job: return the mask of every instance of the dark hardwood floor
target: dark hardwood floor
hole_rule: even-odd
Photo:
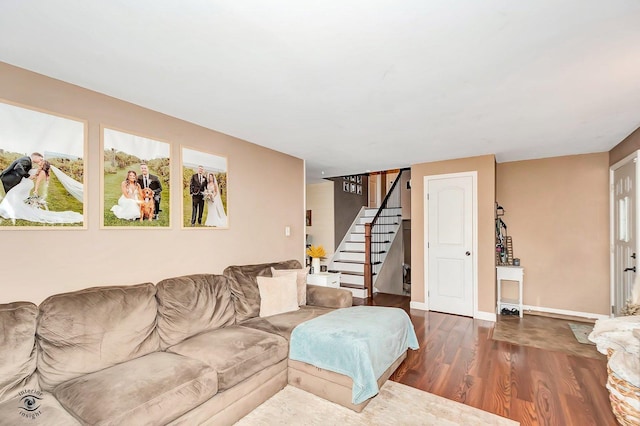
[[[418,351],[409,350],[408,357],[392,376],[391,380],[518,421],[523,425],[602,426],[617,424],[611,408],[605,383],[607,377],[605,360],[584,357],[492,340],[491,335],[494,323],[460,316],[409,309],[409,297],[384,294],[376,294],[373,299],[354,299],[354,305],[392,306],[405,309],[410,315],[421,347]]]

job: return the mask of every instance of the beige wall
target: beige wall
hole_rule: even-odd
[[[609,165],[612,165],[623,159],[628,155],[640,149],[640,128],[638,128],[622,141],[609,151]]]
[[[425,227],[424,218],[424,176],[471,171],[477,171],[478,175],[478,273],[478,307],[480,311],[495,313],[495,258],[494,215],[495,187],[495,159],[492,154],[476,157],[411,165],[411,215],[412,219],[411,244],[412,285],[411,292],[411,300],[417,302],[424,302],[424,231]]]
[[[601,153],[502,163],[497,165],[496,176],[496,199],[505,209],[504,220],[508,227],[508,235],[513,236],[514,256],[520,258],[525,271],[524,282],[524,305],[607,315],[609,307],[609,226],[608,153]]]
[[[85,160],[88,165],[88,229],[61,231],[29,230],[0,230],[3,246],[0,303],[22,300],[39,302],[50,294],[99,285],[130,284],[149,281],[156,282],[167,277],[192,273],[220,273],[227,265],[263,262],[293,258],[303,261],[304,230],[304,165],[302,160],[280,153],[137,106],[5,64],[0,62],[0,98],[25,105],[88,121],[88,152]],[[198,150],[228,156],[229,182],[229,210],[230,230],[181,229],[179,217],[174,217],[172,229],[146,229],[116,230],[100,229],[100,124],[171,142],[172,188],[180,186],[180,144]],[[181,199],[175,195],[171,201],[172,215],[181,213]],[[291,226],[291,237],[285,237],[285,226]],[[151,253],[145,256],[139,255],[142,248]]]
[[[306,226],[306,233],[310,236],[309,240],[312,245],[322,245],[325,249],[328,259],[333,255],[335,246],[334,235],[334,181],[326,181],[321,183],[307,185],[306,190],[306,210],[312,210],[312,226]]]

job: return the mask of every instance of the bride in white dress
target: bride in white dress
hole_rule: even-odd
[[[128,171],[126,180],[122,182],[121,187],[122,194],[118,200],[118,204],[113,206],[111,210],[117,218],[128,220],[139,219],[140,215],[141,188],[137,180],[137,175],[135,171]]]
[[[213,173],[208,173],[207,186],[204,192],[207,208],[207,217],[204,226],[227,227],[227,217],[220,195],[219,185],[215,176]]]
[[[48,211],[46,203],[46,191],[49,175],[50,164],[45,161],[39,169],[31,169],[29,173],[31,178],[22,178],[19,184],[10,189],[0,204],[0,216],[5,219],[15,220],[20,219],[38,223],[59,224],[79,223],[83,222],[83,214],[72,211],[59,211],[61,212]],[[34,188],[34,180],[36,180],[36,187],[33,195],[30,194]]]

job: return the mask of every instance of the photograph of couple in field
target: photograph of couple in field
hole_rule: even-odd
[[[103,227],[170,227],[170,144],[140,136],[104,127],[102,135],[103,139]]]
[[[183,208],[183,227],[228,228],[227,185],[227,158],[190,149],[182,148]]]
[[[0,229],[13,229],[17,227],[56,227],[69,228],[85,226],[85,153],[86,137],[85,122],[62,117],[6,103],[0,101],[0,183]]]

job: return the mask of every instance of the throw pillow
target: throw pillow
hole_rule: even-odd
[[[261,301],[260,302],[260,317],[265,317],[287,312],[298,310],[296,275],[295,273],[291,273],[278,277],[268,277],[258,276],[257,279]]]
[[[271,271],[273,277],[281,276],[292,272],[296,272],[297,276],[296,280],[297,284],[297,291],[298,305],[301,306],[306,305],[307,301],[306,293],[307,287],[306,279],[309,271],[309,267],[302,269],[274,269],[272,266]]]

